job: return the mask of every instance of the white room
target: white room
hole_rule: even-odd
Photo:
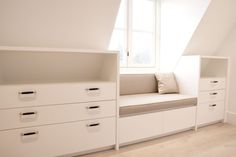
[[[234,98],[236,73],[233,69],[236,64],[236,0],[230,0],[69,0],[0,0],[0,157],[75,157],[79,156],[88,157],[193,157],[236,157],[236,98]]]

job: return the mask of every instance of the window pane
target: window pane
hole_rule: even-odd
[[[154,21],[155,17],[154,9],[155,5],[154,0],[133,0],[132,3],[133,6],[132,11],[132,24],[133,30],[137,30],[148,31],[153,32]]]
[[[126,64],[127,60],[125,43],[125,32],[124,30],[120,30],[114,29],[112,35],[109,47],[109,50],[115,50],[120,52],[120,65],[122,66],[126,66],[127,62]]]
[[[149,66],[149,67],[154,65],[155,63],[155,59],[154,42],[154,37],[152,33],[138,32],[133,32],[132,35],[132,50],[130,62],[131,62],[130,64],[134,66],[141,66],[145,67]]]
[[[116,18],[115,28],[120,28],[124,29],[125,27],[126,20],[125,1],[127,0],[122,0],[120,6],[117,17]]]

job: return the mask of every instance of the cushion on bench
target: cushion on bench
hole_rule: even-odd
[[[120,97],[120,103],[119,101],[120,107],[120,117],[132,116],[135,115],[148,113],[161,111],[179,108],[187,107],[192,106],[196,106],[197,104],[197,98],[192,96],[187,95],[175,94],[171,94],[161,95],[157,93],[149,93],[147,94],[125,95]]]
[[[138,94],[153,93],[157,93],[158,91],[157,87],[157,83],[156,78],[154,74],[124,74],[120,75],[120,95],[127,95]]]

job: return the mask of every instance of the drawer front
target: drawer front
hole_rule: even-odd
[[[50,84],[30,85],[0,86],[0,109],[7,108],[23,107],[32,106],[45,105],[60,104],[69,103],[88,102],[93,101],[112,100],[116,99],[116,83],[70,83],[66,84]]]
[[[214,102],[217,101],[224,101],[225,97],[225,90],[216,90],[212,91],[206,91],[200,92],[198,99],[199,103],[211,102],[214,101]]]
[[[165,111],[164,114],[164,133],[168,133],[172,132],[189,128],[195,126],[196,112],[196,106],[192,107],[190,107],[173,110]]]
[[[226,85],[226,81],[225,78],[203,78],[201,79],[200,80],[200,91],[213,90],[221,89],[225,89]]]
[[[163,113],[161,112],[156,112],[158,113],[153,113],[141,115],[126,117],[119,118],[119,142],[122,144],[133,142],[143,139],[148,138],[155,136],[157,136],[163,133]]]
[[[198,109],[198,125],[206,124],[209,123],[221,120],[225,119],[224,118],[224,102],[217,102],[215,103],[205,103],[199,104]]]
[[[76,121],[81,120],[86,120],[91,119],[108,117],[115,116],[116,110],[116,102],[114,101],[104,101],[100,102],[96,102],[76,104],[59,105],[49,106],[21,108],[0,110],[0,130],[4,130],[9,129],[25,127],[42,125],[59,123]]]
[[[6,131],[0,131],[0,156],[7,157],[49,157],[56,156],[90,150],[115,145],[115,118],[108,118],[94,121],[86,121],[53,125],[21,129],[12,130]]]

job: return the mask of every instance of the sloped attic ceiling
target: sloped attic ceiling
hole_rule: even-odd
[[[218,49],[236,25],[236,0],[212,0],[212,1],[207,10],[204,16],[192,37],[186,49],[184,54],[191,55],[195,54],[204,55],[213,55]]]
[[[212,0],[161,0],[161,39],[160,45],[161,49],[160,50],[160,71],[172,71],[179,59],[182,55],[186,47],[194,32],[199,24],[207,9],[211,1]]]
[[[45,47],[68,48],[97,49],[107,49],[115,21],[119,6],[121,0],[47,0],[1,0],[0,3],[0,46],[24,46]]]

